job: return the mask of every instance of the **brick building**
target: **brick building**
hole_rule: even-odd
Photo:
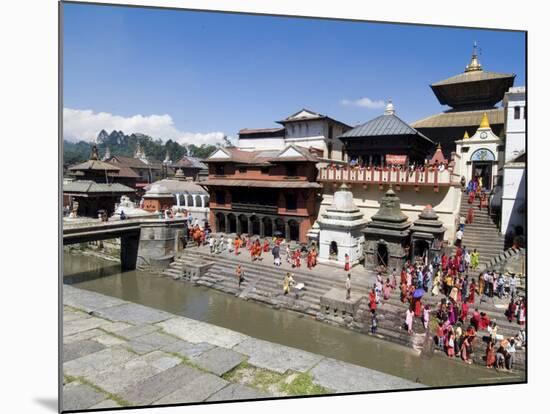
[[[320,156],[315,149],[308,149],[294,145],[290,145],[281,150],[244,151],[236,148],[220,148],[204,161],[209,167],[208,180],[199,183],[208,189],[210,196],[210,216],[209,221],[215,232],[232,233],[246,233],[263,237],[279,234],[287,239],[303,242],[307,242],[307,233],[315,221],[320,199],[319,191],[322,186],[316,182],[317,171],[316,166]]]

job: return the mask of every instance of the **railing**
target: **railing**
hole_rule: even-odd
[[[231,205],[232,209],[236,211],[257,212],[261,212],[265,213],[276,214],[279,208],[275,205],[254,204],[244,203],[232,202]]]
[[[318,178],[318,182],[337,183],[380,184],[427,186],[447,186],[460,184],[451,170],[447,169],[440,171],[437,169],[426,169],[423,171],[415,169],[409,170],[402,170],[390,168],[384,169],[370,168],[346,168],[340,169],[328,167],[319,169]]]

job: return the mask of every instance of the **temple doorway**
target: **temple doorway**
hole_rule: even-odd
[[[285,224],[283,220],[279,218],[278,218],[274,221],[275,229],[275,234],[273,234],[277,236],[281,236],[285,237]]]
[[[333,240],[330,244],[329,253],[329,258],[337,260],[338,258],[338,247],[336,242],[334,241]]]
[[[425,240],[415,240],[413,246],[413,255],[412,259],[415,261],[420,261],[420,260],[425,263],[427,258],[428,259],[430,258],[428,257],[429,251],[429,243]]]
[[[482,189],[491,190],[492,186],[492,173],[493,163],[489,161],[490,162],[484,161],[472,161],[472,179],[475,179],[475,177],[481,177],[482,181]]]
[[[232,233],[236,233],[237,227],[236,222],[236,218],[234,214],[229,214],[227,218],[227,219],[229,223],[229,232]]]
[[[240,228],[240,232],[244,234],[248,234],[251,229],[249,229],[248,224],[248,217],[244,215],[239,215],[238,218]]]
[[[265,217],[262,219],[264,224],[264,236],[269,237],[273,236],[273,223],[271,219],[272,218],[266,217]]]
[[[251,232],[254,235],[259,235],[260,233],[260,221],[258,217],[256,216],[252,216],[250,220],[252,225]]]
[[[298,222],[294,220],[290,220],[288,223],[289,227],[289,236],[290,240],[295,241],[299,241],[299,224]]]
[[[216,232],[225,232],[226,228],[226,224],[225,217],[223,213],[217,213],[216,216]]]
[[[378,243],[377,250],[377,265],[387,267],[388,263],[388,252],[387,245],[384,243]]]

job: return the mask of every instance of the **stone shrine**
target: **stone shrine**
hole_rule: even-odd
[[[410,230],[411,234],[411,257],[414,261],[417,258],[424,258],[424,260],[430,262],[435,255],[440,255],[441,253],[445,228],[431,205],[427,205],[421,213],[418,219],[414,221],[413,225]]]
[[[341,264],[345,264],[345,254],[349,255],[351,265],[357,264],[362,259],[364,238],[362,231],[368,223],[363,214],[355,204],[353,200],[353,195],[346,184],[342,184],[339,190],[334,193],[332,205],[326,209],[317,222],[319,226],[319,262],[335,262]]]
[[[407,216],[401,211],[399,198],[390,186],[390,187],[380,202],[380,208],[376,214],[372,216],[372,220],[363,231],[365,239],[364,254],[365,259],[364,264],[365,268],[370,269],[375,269],[380,266],[401,270],[408,255],[408,253],[405,247],[408,243],[411,223],[409,221]]]

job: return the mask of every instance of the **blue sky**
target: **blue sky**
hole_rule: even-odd
[[[398,115],[406,121],[411,122],[444,109],[432,93],[429,84],[462,72],[471,55],[473,40],[477,41],[481,49],[480,60],[485,70],[517,74],[515,85],[525,85],[525,45],[523,33],[389,24],[151,9],[75,4],[64,4],[63,36],[65,135],[68,139],[87,138],[102,124],[108,130],[118,126],[128,129],[143,128],[145,133],[156,134],[161,138],[207,142],[218,139],[220,134],[235,136],[240,128],[268,127],[304,106],[352,125],[364,122],[383,112],[379,105],[359,106],[342,104],[343,100],[354,101],[366,97],[375,102],[392,99]]]

